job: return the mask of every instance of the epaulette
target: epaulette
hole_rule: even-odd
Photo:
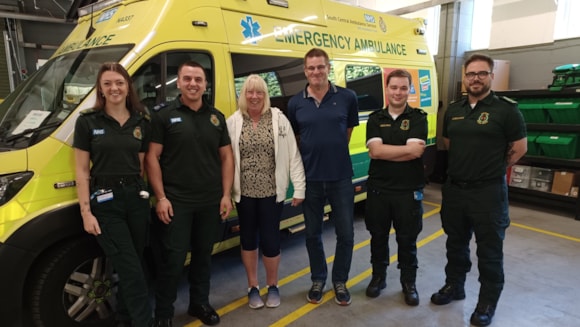
[[[516,105],[517,103],[518,102],[513,99],[506,96],[499,96],[500,99],[511,104],[512,104]]]
[[[153,107],[153,111],[157,111],[156,112],[168,106],[168,103],[164,102],[158,104]]]
[[[422,115],[427,115],[427,111],[426,113],[423,109],[419,108],[414,108],[414,110],[415,110]]]
[[[151,116],[149,111],[147,107],[144,107],[143,110],[143,112],[141,112],[141,116],[146,120],[149,121],[151,120]]]
[[[86,115],[93,114],[97,112],[98,111],[94,109],[96,108],[87,108],[89,109],[85,109],[79,112],[81,113],[78,114],[82,115]]]
[[[374,110],[371,114],[370,112],[369,117],[381,112],[383,109],[378,109],[376,110]]]

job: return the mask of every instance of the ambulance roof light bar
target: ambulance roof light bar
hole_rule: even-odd
[[[267,0],[268,4],[276,6],[278,6],[286,8],[290,7],[289,6],[288,1],[286,0]]]
[[[98,1],[98,2],[78,9],[78,14],[79,18],[93,13],[99,11],[103,9],[122,2],[124,0],[104,0],[102,1]]]

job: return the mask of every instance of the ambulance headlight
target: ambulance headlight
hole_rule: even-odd
[[[22,172],[18,173],[4,175],[0,175],[0,206],[7,202],[16,195],[33,176],[33,172]]]

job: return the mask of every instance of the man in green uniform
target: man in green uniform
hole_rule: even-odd
[[[416,272],[418,266],[416,240],[422,228],[422,198],[425,181],[422,155],[425,149],[428,128],[425,111],[408,106],[407,102],[412,83],[412,77],[407,71],[398,69],[392,71],[387,77],[386,93],[389,101],[386,109],[376,111],[369,116],[366,133],[367,145],[371,162],[369,168],[365,223],[371,235],[371,260],[373,275],[365,294],[370,297],[378,297],[382,288],[386,288],[386,272],[389,261],[389,247],[388,242],[391,225],[395,228],[398,247],[398,267],[401,271],[400,280],[406,304],[413,306],[419,305],[419,297],[415,286]]]
[[[465,298],[464,285],[467,273],[471,267],[469,244],[473,233],[476,239],[480,287],[478,302],[470,320],[473,325],[486,326],[491,323],[504,283],[503,260],[503,241],[505,237],[505,231],[510,222],[508,212],[509,206],[505,175],[507,167],[517,162],[527,152],[527,143],[525,123],[515,103],[509,99],[497,97],[491,89],[494,63],[490,57],[480,54],[474,54],[468,58],[464,64],[465,75],[463,81],[468,97],[450,104],[445,114],[443,132],[444,141],[448,149],[448,179],[442,190],[442,202],[441,215],[443,228],[448,237],[446,244],[448,262],[445,268],[446,278],[445,285],[431,297],[431,302],[437,305],[442,305]]]
[[[183,64],[179,67],[177,85],[181,92],[180,96],[170,104],[155,106],[152,118],[152,141],[146,157],[146,166],[150,183],[157,198],[156,211],[161,232],[160,240],[162,253],[156,288],[155,326],[165,327],[171,326],[174,313],[173,304],[177,296],[177,288],[187,253],[191,249],[191,259],[189,275],[190,291],[190,300],[188,313],[208,325],[219,324],[220,318],[209,302],[211,255],[221,219],[225,219],[232,209],[231,192],[234,173],[233,154],[224,115],[201,100],[207,85],[204,67],[192,61]]]

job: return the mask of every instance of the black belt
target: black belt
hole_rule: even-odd
[[[106,187],[114,187],[130,185],[136,184],[139,181],[140,177],[139,175],[109,175],[105,176],[91,176],[91,186]]]
[[[477,188],[497,183],[499,184],[499,183],[503,182],[504,178],[504,177],[495,178],[483,180],[475,181],[461,181],[455,180],[450,177],[449,178],[449,182],[453,185],[463,189]]]

